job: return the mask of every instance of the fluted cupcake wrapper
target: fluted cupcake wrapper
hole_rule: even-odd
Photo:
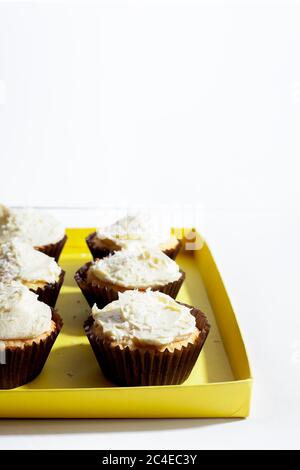
[[[18,387],[29,382],[39,375],[43,368],[53,345],[62,327],[62,320],[58,313],[52,310],[52,320],[56,323],[56,329],[43,339],[41,339],[37,342],[34,341],[30,344],[26,344],[22,346],[8,347],[5,350],[5,364],[0,364],[0,389],[10,389]]]
[[[91,307],[96,303],[99,308],[102,308],[109,303],[115,300],[118,300],[118,292],[123,292],[131,289],[103,282],[99,280],[97,283],[93,282],[87,282],[87,272],[92,263],[90,261],[80,268],[76,273],[74,277],[84,296]],[[155,286],[151,287],[151,290],[165,293],[175,299],[185,278],[185,273],[180,270],[181,276],[178,280],[169,283],[162,286]],[[137,289],[144,292],[147,289]]]
[[[110,342],[106,342],[101,338],[93,333],[93,325],[94,321],[91,316],[85,323],[85,331],[99,365],[104,375],[112,382],[121,386],[140,386],[163,385],[177,385],[183,383],[189,376],[197,360],[209,332],[210,327],[205,316],[200,310],[193,308],[191,312],[196,317],[196,326],[200,330],[200,334],[193,343],[189,343],[179,349],[159,351],[152,348],[147,349],[143,348],[132,349],[129,347],[121,348],[118,346],[111,346]]]
[[[175,247],[169,248],[163,251],[168,257],[174,260],[175,260],[182,246],[182,244],[181,240],[177,239],[177,243]]]
[[[45,303],[51,307],[54,308],[63,282],[64,281],[65,271],[61,270],[60,277],[59,275],[59,280],[55,283],[47,283],[43,288],[39,287],[37,290],[29,289],[31,290],[38,295],[38,298],[40,301]]]
[[[86,236],[86,242],[94,260],[97,259],[101,259],[109,255],[114,253],[115,251],[108,248],[104,247],[95,246],[94,241],[94,240],[96,236],[96,232],[92,232],[87,238]],[[181,248],[182,244],[180,240],[176,240],[178,242],[175,247],[169,248],[163,251],[167,256],[174,260],[175,260]]]
[[[109,255],[114,253],[114,250],[112,250],[108,248],[102,247],[98,247],[94,245],[94,240],[97,232],[93,232],[85,239],[89,249],[93,257],[93,259],[101,259]]]
[[[35,249],[42,252],[51,257],[55,258],[55,261],[59,261],[58,260],[65,244],[67,240],[67,236],[65,235],[62,240],[56,243],[44,245],[42,246],[36,246]]]

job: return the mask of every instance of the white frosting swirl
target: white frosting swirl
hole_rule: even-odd
[[[195,318],[190,312],[189,308],[179,304],[169,296],[162,293],[148,290],[143,292],[132,290],[123,293],[119,293],[119,300],[115,301],[100,309],[95,304],[92,309],[92,315],[95,321],[96,325],[100,327],[103,335],[111,341],[129,344],[163,346],[171,343],[188,339],[196,330],[196,325]]]
[[[42,302],[38,301],[38,296],[20,283],[15,282],[7,284],[0,283],[0,340],[27,339],[34,338],[50,330],[52,313],[50,307]]]
[[[96,237],[103,242],[109,244],[111,243],[119,248],[127,248],[139,242],[143,242],[144,245],[152,246],[156,246],[162,243],[166,243],[170,238],[170,232],[165,230],[156,233],[149,217],[142,213],[138,213],[133,215],[128,215],[116,221],[112,224],[108,226],[98,228],[96,232]]]
[[[14,237],[17,237],[33,246],[37,247],[58,242],[64,237],[65,233],[64,229],[60,223],[51,215],[45,212],[32,209],[10,209],[4,206],[0,206],[0,242],[4,242],[9,240]]]
[[[134,248],[115,252],[114,254],[101,259],[94,262],[89,269],[90,273],[100,280],[126,287],[139,288],[144,288],[164,285],[170,282],[177,281],[181,275],[178,264],[157,248],[152,248],[137,246]]]
[[[58,281],[62,269],[57,264],[54,259],[41,252],[37,251],[30,245],[18,239],[12,239],[12,241],[5,243],[0,246],[0,279],[5,280],[5,279],[9,280],[13,279],[22,281],[35,282],[40,281],[50,283],[54,283]]]

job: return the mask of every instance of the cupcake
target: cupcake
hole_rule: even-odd
[[[118,385],[124,386],[175,385],[183,383],[189,376],[204,344],[210,328],[205,316],[200,310],[177,302],[169,296],[159,292],[148,291],[142,292],[133,290],[119,293],[119,298],[101,309],[94,305],[90,316],[84,325],[85,331],[103,373],[109,380]]]
[[[75,279],[82,292],[91,307],[95,302],[100,308],[111,302],[118,299],[118,293],[128,290],[136,289],[143,291],[149,288],[163,292],[176,299],[177,295],[185,277],[185,274],[174,261],[157,248],[151,248],[137,245],[128,249],[117,251],[113,254],[101,259],[90,262],[81,267],[75,274]]]
[[[22,385],[34,379],[42,370],[52,347],[57,337],[62,326],[62,321],[59,315],[47,305],[39,301],[37,295],[32,292],[26,287],[20,283],[14,282],[7,284],[0,282],[0,389],[11,389]]]
[[[10,209],[2,205],[0,207],[0,244],[11,240],[16,237],[31,245],[36,249],[52,257],[57,261],[67,239],[64,228],[56,219],[46,212],[30,209]]]
[[[87,244],[92,254],[94,259],[98,258],[102,258],[119,250],[128,248],[136,243],[141,242],[145,245],[152,246],[156,246],[172,259],[175,259],[181,247],[181,242],[174,236],[169,233],[163,234],[156,234],[151,228],[149,220],[144,216],[140,214],[129,215],[108,226],[98,228],[97,231],[89,235],[86,239]]]
[[[55,306],[58,295],[63,282],[65,272],[59,267],[54,258],[52,258],[43,253],[36,250],[31,246],[26,243],[15,238],[8,242],[0,245],[0,282],[18,281],[34,292],[38,295],[39,300],[47,304],[51,307]]]

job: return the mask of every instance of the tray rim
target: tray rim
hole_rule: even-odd
[[[127,392],[131,390],[147,390],[151,389],[155,390],[164,389],[173,389],[184,388],[184,390],[197,388],[223,386],[228,385],[232,386],[236,384],[252,383],[253,377],[248,377],[250,378],[226,381],[214,382],[205,382],[201,384],[185,385],[168,385],[146,386],[140,386],[122,387],[118,386],[110,387],[84,387],[54,388],[33,388],[35,389],[26,388],[4,389],[0,390],[0,394],[7,393],[22,393],[26,392],[30,393],[35,392],[35,393],[48,392],[77,392],[98,391],[102,391],[123,390]]]

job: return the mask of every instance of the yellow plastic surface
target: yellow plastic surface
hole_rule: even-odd
[[[89,313],[89,307],[73,279],[75,271],[91,258],[84,239],[94,229],[68,229],[67,234],[69,238],[60,259],[60,264],[66,272],[65,281],[56,306],[64,321],[64,326],[54,346],[42,373],[31,383],[13,390],[0,390],[0,417],[25,418],[55,417],[76,418],[103,418],[206,417],[246,417],[249,413],[252,381],[249,364],[242,337],[229,299],[218,271],[206,242],[201,249],[194,252],[184,252],[178,256],[177,261],[186,273],[186,279],[177,299],[197,307],[205,312],[211,325],[211,330],[203,350],[188,380],[180,386],[162,386],[122,388],[113,385],[103,377],[83,330],[82,326]]]

